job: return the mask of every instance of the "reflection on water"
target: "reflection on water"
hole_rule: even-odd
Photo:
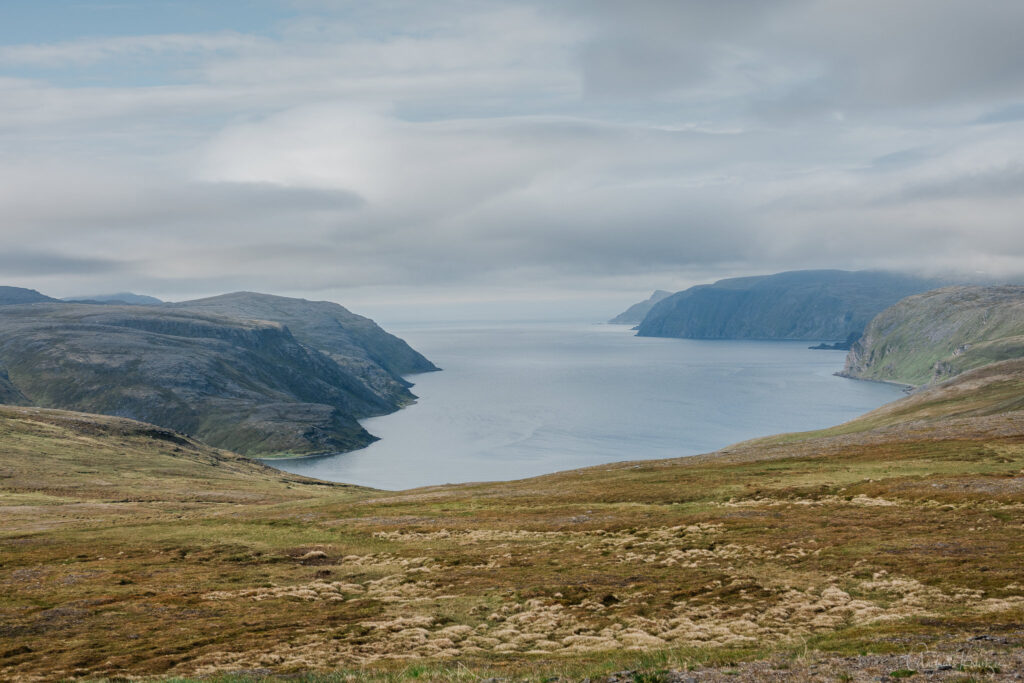
[[[842,367],[845,352],[809,350],[807,342],[710,341],[640,338],[624,326],[549,323],[513,324],[453,324],[389,328],[445,370],[411,377],[420,402],[394,414],[363,421],[365,428],[381,440],[362,450],[344,454],[269,463],[306,476],[389,489],[458,482],[513,479],[615,461],[674,457],[711,451],[741,440],[780,432],[820,428],[843,422],[902,395],[897,387],[834,377],[833,373]]]

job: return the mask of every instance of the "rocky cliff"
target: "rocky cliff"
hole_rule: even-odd
[[[285,325],[298,341],[327,355],[348,372],[358,377],[370,389],[386,400],[403,406],[415,398],[407,389],[412,385],[403,379],[403,375],[439,370],[436,366],[409,346],[405,341],[384,331],[373,320],[353,313],[333,302],[313,301],[248,292],[239,292],[209,298],[170,304],[171,308],[245,319],[272,321]]]
[[[845,340],[852,334],[860,334],[875,315],[908,295],[929,290],[939,285],[936,281],[886,272],[819,270],[786,272],[773,275],[722,280],[710,285],[700,285],[677,293],[655,304],[638,328],[638,336],[675,337],[709,339],[738,339]]]
[[[874,318],[859,341],[852,346],[842,374],[855,378],[897,382],[916,386],[939,382],[971,369],[1000,361],[1024,357],[1024,286],[956,286],[943,288],[903,299]]]

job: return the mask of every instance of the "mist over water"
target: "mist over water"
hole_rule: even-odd
[[[705,453],[745,439],[777,433],[826,427],[845,421],[902,396],[897,387],[836,377],[832,374],[841,368],[846,352],[809,350],[810,342],[712,341],[636,337],[629,327],[578,323],[430,324],[388,327],[442,368],[443,372],[411,376],[419,403],[391,415],[364,420],[364,427],[381,440],[357,452],[268,463],[288,471],[317,478],[389,489],[459,482],[518,479],[562,470],[625,460],[665,458]]]

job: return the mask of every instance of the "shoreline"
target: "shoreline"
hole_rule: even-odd
[[[927,386],[928,385],[915,385],[889,380],[866,378],[860,377],[840,371],[832,374],[835,376],[861,381],[892,385],[899,387],[907,394],[911,394]]]
[[[370,445],[369,443],[361,448],[344,451],[338,451],[319,453],[295,455],[266,456],[258,457],[249,457],[249,459],[267,464],[272,462],[287,461],[294,461],[312,459],[342,455],[359,451]],[[379,437],[374,437],[372,443],[380,440]]]
[[[778,434],[812,430],[853,420],[890,402],[902,398],[904,393],[889,390],[864,388],[856,389],[856,385],[832,386],[828,391],[867,397],[877,396],[877,403],[864,399],[862,405],[856,401],[849,406],[862,409],[833,415],[830,411],[823,411],[831,418],[808,422],[784,420],[770,424],[748,425],[748,429],[732,430],[715,427],[711,435],[723,438],[695,438],[671,449],[656,441],[654,447],[633,449],[613,455],[605,452],[600,443],[594,448],[599,457],[566,457],[566,462],[549,462],[542,468],[518,467],[503,460],[487,468],[473,460],[466,465],[474,471],[465,481],[509,481],[607,464],[606,458],[613,462],[671,459],[710,453],[747,441],[772,437]],[[422,478],[408,472],[385,477],[386,461],[375,462],[359,449],[342,451],[336,450],[298,454],[294,453],[266,454],[253,459],[267,466],[320,479],[350,483],[372,482],[371,486],[393,490],[399,490],[463,481],[462,474],[449,472],[442,478],[435,479],[425,474]],[[820,354],[807,350],[803,340],[747,340],[708,340],[716,347],[723,341],[722,352],[711,349],[697,349],[696,360],[716,359],[743,364],[751,351],[747,347],[764,347],[763,362],[768,363],[779,359],[795,363],[788,373],[802,376],[800,368],[821,378],[807,386],[813,393],[820,385],[828,386],[828,376],[840,376],[842,361],[839,355]],[[393,433],[383,434],[388,445],[373,453],[399,463],[413,459],[407,455],[420,445],[412,440],[392,441]],[[612,342],[600,336],[598,346],[614,352],[635,350],[632,337],[620,340],[617,332]],[[679,352],[670,349],[654,356],[654,360],[664,357],[671,361]],[[798,344],[801,349],[789,351],[771,349]],[[659,428],[643,422],[646,432],[659,433]],[[625,332],[624,326],[607,324],[603,327]],[[442,411],[449,407],[442,401],[433,412]],[[906,385],[884,382],[904,390],[909,390]],[[567,336],[576,337],[575,330],[562,330]],[[426,445],[436,450],[436,438]],[[828,399],[832,393],[821,394],[821,399]],[[460,434],[456,428],[454,435],[457,444]],[[700,342],[706,340],[678,340],[682,342]],[[441,465],[447,468],[448,460],[442,459]],[[419,426],[420,420],[413,420],[413,427]],[[353,453],[351,458],[336,457]],[[751,425],[763,428],[748,430]],[[404,435],[397,430],[398,439]],[[829,404],[837,401],[822,400]],[[562,339],[561,333],[554,338]]]

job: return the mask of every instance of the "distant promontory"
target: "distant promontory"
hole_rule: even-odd
[[[709,285],[699,285],[674,294],[655,304],[638,326],[638,336],[707,339],[844,340],[861,333],[875,315],[905,297],[933,289],[944,284],[938,280],[880,271],[805,270],[785,272],[772,275],[724,279]]]
[[[616,316],[609,321],[610,324],[622,324],[635,325],[639,324],[653,307],[662,300],[672,295],[671,292],[663,290],[655,290],[649,298],[645,300],[632,305],[625,311]]]

